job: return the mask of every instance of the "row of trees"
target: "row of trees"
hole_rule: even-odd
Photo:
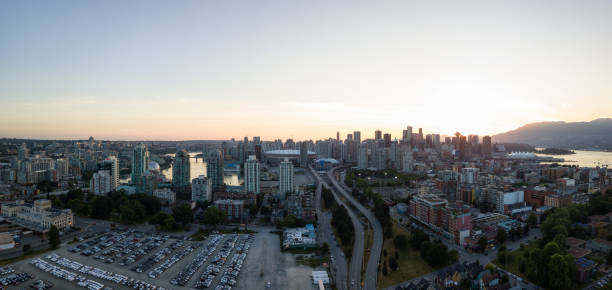
[[[73,189],[66,194],[48,197],[52,202],[54,207],[61,208],[70,208],[77,215],[99,219],[112,220],[127,224],[141,223],[146,221],[160,211],[161,207],[161,202],[155,197],[144,194],[138,194],[128,195],[122,190],[110,193],[105,196],[97,196],[90,194],[86,197],[80,189]]]
[[[366,185],[365,187],[361,188],[357,186],[352,189],[351,193],[354,197],[358,199],[361,204],[367,207],[369,204],[374,203],[373,211],[378,221],[380,222],[383,229],[383,234],[385,238],[391,238],[393,235],[392,226],[392,222],[389,211],[389,207],[384,203],[380,194],[374,193],[370,187]],[[344,181],[350,180],[356,176],[355,169],[349,169],[347,172],[347,176]],[[371,174],[376,174],[374,173],[378,171],[369,171],[365,170]],[[364,179],[357,179],[362,181]],[[362,170],[356,172],[361,172]]]
[[[354,242],[354,230],[353,225],[348,212],[345,207],[339,205],[335,200],[331,191],[323,187],[321,196],[324,202],[326,208],[331,210],[332,216],[331,225],[335,228],[338,235],[343,245],[348,246],[352,246]]]
[[[168,214],[163,212],[159,212],[152,217],[149,221],[150,224],[154,224],[158,225],[160,229],[170,231],[174,231],[178,230],[187,229],[193,221],[193,216],[191,208],[188,204],[182,204],[176,206],[172,208],[172,214]]]
[[[331,210],[332,212],[332,216],[331,225],[335,228],[338,235],[343,245],[352,246],[354,242],[354,236],[355,234],[353,225],[347,210],[344,206],[335,205]]]
[[[541,225],[543,236],[542,244],[555,240],[560,245],[564,245],[565,237],[572,236],[583,239],[589,236],[578,223],[587,223],[589,215],[606,214],[612,209],[612,190],[608,190],[606,194],[598,193],[594,194],[589,203],[584,205],[573,204],[565,208],[558,208],[552,209],[546,212],[543,217],[543,221]],[[605,228],[601,233],[597,233],[601,238],[605,239],[612,240],[612,232],[606,232]]]
[[[373,210],[374,214],[381,225],[383,230],[383,234],[385,238],[389,238],[393,236],[393,229],[392,222],[389,211],[389,208],[379,196],[377,196]]]

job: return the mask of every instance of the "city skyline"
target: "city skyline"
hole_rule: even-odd
[[[450,135],[457,131],[463,134],[494,135],[537,121],[586,121],[611,115],[612,40],[606,37],[612,24],[610,1],[593,1],[586,5],[570,1],[455,2],[429,3],[399,2],[313,2],[309,3],[253,2],[223,3],[184,1],[178,4],[154,1],[121,3],[121,10],[116,2],[9,2],[0,3],[0,34],[5,45],[0,47],[0,137],[54,139],[82,139],[92,135],[104,140],[218,140],[258,135],[265,139],[321,139],[358,130],[367,138],[377,129],[396,137],[407,124],[433,132]]]

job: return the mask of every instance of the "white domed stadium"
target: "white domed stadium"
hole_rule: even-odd
[[[508,155],[508,157],[511,159],[536,159],[537,157],[538,156],[534,153],[530,152],[513,152]]]
[[[150,161],[148,165],[149,171],[160,171],[160,166],[157,162],[153,161]]]

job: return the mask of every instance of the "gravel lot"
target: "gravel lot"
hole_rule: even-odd
[[[271,289],[319,289],[312,284],[311,275],[312,268],[297,264],[293,255],[289,253],[282,253],[280,250],[280,236],[269,232],[277,229],[261,229],[255,236],[255,241],[246,259],[245,265],[239,277],[238,283],[234,289],[244,290],[249,289],[266,289],[266,283],[271,282]]]

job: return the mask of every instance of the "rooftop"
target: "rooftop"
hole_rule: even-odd
[[[568,249],[568,254],[572,255],[573,257],[577,259],[582,258],[591,253],[591,250],[582,248],[575,247],[571,247],[573,248]]]
[[[585,240],[580,239],[572,237],[568,237],[565,242],[567,246],[571,248],[578,247],[585,244]]]
[[[266,155],[281,156],[299,156],[300,154],[300,150],[288,149],[283,149],[279,150],[274,150],[266,151],[265,153]],[[316,153],[312,151],[308,151],[308,155],[316,155]]]

